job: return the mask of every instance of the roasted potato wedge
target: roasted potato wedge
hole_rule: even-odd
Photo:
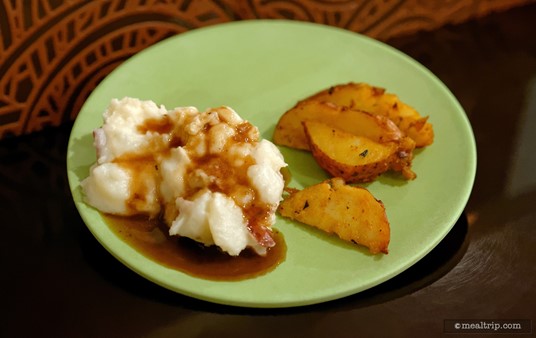
[[[403,132],[415,141],[416,147],[423,147],[432,144],[434,139],[434,132],[432,124],[428,122],[428,117],[421,116],[415,109],[401,101],[396,95],[386,92],[384,88],[377,87],[364,83],[352,83],[336,85],[311,96],[303,101],[314,101],[329,102],[354,109],[362,110],[374,114],[386,116],[394,122],[400,129]]]
[[[308,142],[303,129],[302,122],[306,120],[320,121],[331,125],[347,132],[357,135],[367,137],[377,142],[383,143],[387,142],[400,141],[404,136],[398,127],[388,117],[372,114],[367,112],[356,110],[326,102],[310,100],[298,104],[283,114],[276,126],[273,137],[274,143],[280,145],[298,149],[309,150]]]
[[[414,179],[417,175],[411,170],[414,142],[409,138],[407,144],[398,142],[379,143],[365,137],[352,134],[322,122],[314,121],[304,121],[303,126],[313,156],[319,165],[321,167],[334,177],[341,177],[347,182],[351,183],[372,181],[379,175],[391,169],[402,173],[406,179]]]
[[[367,247],[372,254],[387,253],[390,239],[390,227],[383,203],[375,198],[367,189],[348,185],[340,178],[334,178],[308,187],[301,190],[290,190],[290,194],[281,202],[278,210],[281,216],[304,223],[322,230],[328,233],[332,233],[344,240],[353,242]]]

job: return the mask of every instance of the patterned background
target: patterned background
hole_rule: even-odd
[[[411,34],[421,30],[431,30],[445,24],[457,23],[535,0],[353,0],[125,0],[0,0],[0,139],[29,133],[73,120],[92,89],[109,73],[122,62],[139,51],[163,39],[188,30],[235,20],[280,18],[315,22],[340,27],[382,40]]]

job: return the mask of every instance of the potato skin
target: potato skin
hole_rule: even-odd
[[[290,194],[281,202],[278,210],[281,216],[315,227],[328,233],[337,235],[341,239],[367,247],[372,254],[382,253],[387,254],[390,240],[390,225],[386,215],[385,208],[382,202],[378,200],[365,188],[347,185],[342,178],[334,178],[305,188],[301,190],[290,189]]]
[[[367,138],[347,133],[339,129],[318,121],[304,121],[303,124],[306,136],[310,145],[312,155],[320,167],[327,171],[332,177],[341,177],[348,183],[368,182],[372,181],[388,170],[400,171],[406,179],[414,179],[417,175],[411,170],[412,154],[414,144],[412,140],[408,139],[408,145],[398,142],[378,143]]]
[[[421,116],[415,109],[403,102],[395,95],[387,92],[382,88],[363,83],[351,82],[330,87],[302,100],[282,115],[275,128],[273,140],[278,145],[310,151],[318,165],[331,175],[332,179],[298,190],[286,187],[287,194],[277,210],[281,216],[307,224],[343,239],[367,247],[372,254],[387,253],[390,240],[390,226],[383,203],[372,195],[366,188],[348,185],[352,183],[370,182],[389,170],[399,172],[407,180],[415,179],[416,175],[411,168],[415,148],[430,146],[434,141],[434,129],[427,116]]]
[[[414,140],[417,148],[428,146],[432,144],[434,139],[434,132],[432,124],[428,122],[428,117],[421,116],[414,108],[403,102],[395,95],[391,93],[387,93],[384,88],[374,86],[364,83],[357,83],[351,82],[349,83],[337,85],[321,91],[307,98],[302,101],[314,101],[329,102],[354,109],[362,110],[371,113],[385,116],[392,120],[400,129],[403,132]]]
[[[307,100],[301,102],[283,114],[279,120],[274,131],[273,138],[274,143],[280,145],[303,150],[309,150],[309,145],[302,126],[302,121],[318,121],[330,124],[343,130],[356,135],[365,136],[381,143],[401,140],[404,135],[396,125],[387,117],[353,109],[327,102],[322,102],[314,100]]]

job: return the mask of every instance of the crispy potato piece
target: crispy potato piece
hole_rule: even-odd
[[[310,145],[312,154],[319,166],[335,177],[341,177],[347,182],[351,183],[372,181],[379,175],[391,169],[396,171],[400,171],[406,179],[413,179],[417,176],[411,169],[412,154],[414,143],[409,139],[409,145],[397,142],[379,143],[365,137],[351,134],[327,124],[316,121],[304,121],[303,124],[306,136]]]
[[[390,239],[390,227],[383,203],[375,198],[367,189],[348,185],[340,178],[335,178],[305,188],[301,190],[291,190],[289,195],[281,202],[278,210],[281,216],[313,226],[326,232],[335,234],[343,240],[350,241],[367,247],[371,253],[388,253],[388,247]]]
[[[428,122],[428,117],[422,117],[415,109],[401,101],[396,95],[386,92],[384,88],[377,87],[364,83],[351,83],[334,86],[313,95],[303,101],[315,101],[330,102],[355,109],[362,110],[372,113],[389,117],[400,129],[415,141],[417,147],[423,147],[432,144],[434,139],[434,132],[432,124]]]
[[[276,126],[273,137],[274,143],[281,145],[299,149],[308,150],[309,146],[302,125],[302,121],[309,120],[319,121],[327,123],[345,131],[356,135],[365,136],[377,142],[385,142],[400,141],[404,136],[398,127],[388,117],[372,114],[367,112],[351,109],[326,102],[315,101],[311,100],[300,103],[283,114]]]

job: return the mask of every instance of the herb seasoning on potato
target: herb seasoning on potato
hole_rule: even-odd
[[[329,233],[335,234],[343,240],[350,241],[367,247],[371,253],[388,253],[388,247],[390,239],[390,227],[383,203],[375,198],[367,189],[348,185],[340,178],[335,178],[298,190],[288,189],[289,195],[280,203],[278,211],[283,216],[312,226]]]
[[[281,216],[296,220],[337,235],[342,239],[368,247],[371,253],[387,253],[390,239],[390,228],[383,203],[375,198],[367,189],[348,184],[374,181],[379,175],[389,171],[400,172],[405,180],[414,180],[416,176],[411,167],[414,149],[432,145],[434,138],[433,126],[413,108],[400,100],[396,95],[388,93],[384,89],[367,84],[350,82],[325,89],[301,101],[282,115],[276,126],[273,137],[274,143],[291,148],[310,151],[319,166],[331,175],[332,179],[299,190],[287,188],[288,193],[278,210]]]

